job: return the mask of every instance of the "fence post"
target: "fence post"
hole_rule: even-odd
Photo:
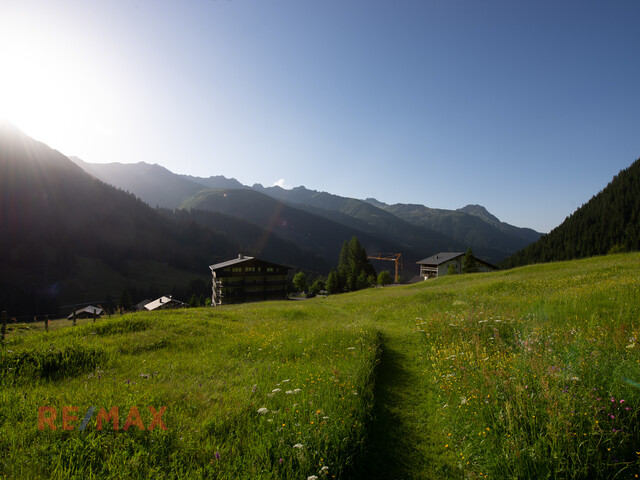
[[[95,323],[97,315],[97,313],[95,309],[93,311],[93,323]]]
[[[49,330],[49,317],[47,314],[45,317],[45,331],[48,332]]]
[[[2,311],[2,315],[1,313],[2,319],[1,336],[1,340],[3,344],[4,343],[6,331],[7,313],[6,311]]]
[[[73,316],[73,326],[76,326],[76,317],[77,315],[75,310],[74,309]]]

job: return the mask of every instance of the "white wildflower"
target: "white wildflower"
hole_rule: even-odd
[[[320,473],[327,474],[329,472],[329,468],[328,466],[324,466],[320,469]]]
[[[318,480],[318,477],[315,475],[310,475],[312,476],[308,476],[307,479],[308,480]]]
[[[303,444],[298,443],[298,444],[293,445],[293,448],[301,449],[303,448]]]
[[[292,394],[295,393],[291,390],[288,390],[284,393],[288,394]]]
[[[298,388],[297,388],[293,390],[293,393],[301,393],[302,390]]]
[[[267,408],[263,407],[257,410],[257,413],[263,415],[267,413],[268,413],[269,410]]]
[[[273,388],[272,393],[277,393],[281,391],[281,389],[279,388],[275,388],[277,389],[274,389]]]

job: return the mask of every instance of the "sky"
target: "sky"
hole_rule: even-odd
[[[387,203],[414,203],[436,208],[454,209],[479,203],[503,221],[547,233],[604,187],[616,174],[640,157],[640,1],[409,0],[4,0],[0,1],[0,117],[9,120],[31,136],[66,154],[88,162],[157,163],[176,173],[207,177],[220,174],[247,184],[298,186],[361,199],[372,197]]]

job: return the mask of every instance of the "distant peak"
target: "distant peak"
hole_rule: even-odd
[[[476,204],[469,204],[462,208],[458,209],[458,211],[472,215],[476,216],[491,224],[501,224],[500,220],[489,212],[484,206]]]

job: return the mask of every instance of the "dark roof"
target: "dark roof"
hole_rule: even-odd
[[[226,267],[238,264],[243,263],[249,260],[251,260],[255,257],[241,256],[239,256],[238,258],[231,260],[212,265],[211,264],[209,268],[212,270],[215,270]]]
[[[446,262],[466,254],[462,252],[443,252],[424,259],[417,262],[416,263],[420,265],[440,265]],[[479,258],[474,255],[475,260],[489,267],[497,270],[499,268],[494,265]]]
[[[138,311],[143,310],[144,310],[145,305],[150,304],[148,303],[152,302],[152,299],[146,299],[134,305],[134,310]]]
[[[443,252],[432,256],[416,262],[418,264],[439,265],[456,258],[464,255],[464,252]]]
[[[254,260],[263,264],[267,264],[276,267],[281,267],[291,269],[292,267],[271,262],[263,260],[253,257],[244,256],[240,256],[237,258],[220,263],[212,265],[211,264],[209,268],[213,271],[218,270],[223,268],[240,264],[250,261]]]

